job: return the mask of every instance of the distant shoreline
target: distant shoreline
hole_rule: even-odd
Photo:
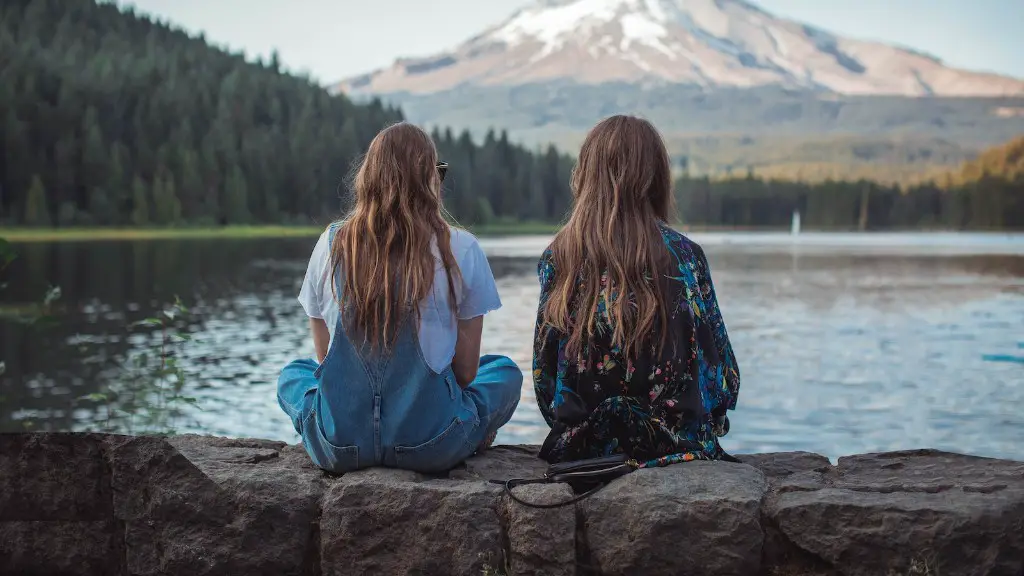
[[[204,227],[150,228],[111,228],[103,227],[39,228],[19,227],[0,230],[0,237],[12,243],[168,240],[302,238],[316,237],[323,232],[326,225],[299,226],[271,225]],[[560,229],[561,224],[533,222],[516,223],[512,222],[464,227],[478,237],[552,235]],[[721,226],[692,226],[683,225],[674,227],[685,233],[726,233],[788,232],[788,228],[773,227]],[[989,231],[983,230],[961,231],[938,228],[870,230],[864,234],[889,233],[954,233],[959,232],[990,233],[994,235],[1013,235],[1013,231]],[[804,229],[802,233],[857,233],[857,230],[841,228],[829,229],[815,229]]]
[[[315,237],[323,232],[326,225],[292,226],[275,225],[255,226],[194,227],[164,228],[107,228],[103,227],[89,228],[34,228],[22,227],[0,230],[0,236],[12,243],[110,241],[216,239],[249,239]],[[486,236],[553,234],[561,225],[542,223],[509,223],[466,227],[475,235]]]

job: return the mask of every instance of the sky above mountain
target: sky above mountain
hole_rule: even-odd
[[[307,72],[318,81],[330,82],[389,65],[399,56],[424,56],[451,48],[503,19],[534,0],[430,0],[381,0],[345,2],[334,0],[307,0],[286,3],[276,0],[134,0],[117,2],[164,19],[193,32],[204,32],[210,41],[255,56],[268,56],[275,48],[288,69]],[[1024,3],[1020,0],[887,0],[756,0],[754,4],[779,16],[804,22],[840,35],[895,44],[927,52],[956,67],[993,72],[1024,78],[1024,37],[1019,31],[1024,19]]]

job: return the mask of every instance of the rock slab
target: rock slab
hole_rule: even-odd
[[[765,511],[787,540],[845,575],[913,573],[1020,576],[1024,571],[1024,464],[926,450],[854,456],[840,459],[837,467],[821,474],[818,486],[794,487],[774,496]]]
[[[927,450],[850,456],[833,465],[821,455],[802,453],[740,455],[741,463],[695,462],[631,473],[576,505],[550,509],[528,508],[514,502],[494,480],[537,477],[546,469],[530,446],[496,447],[440,477],[378,468],[336,477],[313,468],[301,447],[264,440],[191,436],[163,437],[42,433],[0,435],[0,575],[324,575],[374,574],[494,576],[516,574],[561,576],[601,574],[772,575],[963,574],[1024,575],[1024,464]],[[573,495],[566,485],[528,485],[515,488],[517,498],[540,504],[564,501]]]

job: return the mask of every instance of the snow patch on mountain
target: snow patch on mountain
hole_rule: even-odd
[[[933,57],[889,45],[844,38],[813,27],[779,18],[743,0],[539,0],[451,51],[421,59],[402,59],[391,67],[341,83],[340,90],[378,93],[402,91],[426,93],[446,90],[462,84],[513,85],[564,79],[587,84],[617,81],[644,83],[651,80],[711,87],[746,87],[769,85],[851,94],[886,94],[912,96],[1001,96],[1024,95],[1024,80],[948,68]]]

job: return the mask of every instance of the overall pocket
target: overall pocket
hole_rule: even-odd
[[[337,446],[331,443],[325,436],[320,428],[315,410],[313,410],[303,423],[303,429],[302,436],[304,445],[308,454],[315,465],[324,470],[335,473],[344,473],[357,470],[359,466],[359,449],[357,445]]]
[[[399,468],[426,473],[435,473],[447,471],[460,463],[471,455],[475,448],[468,443],[469,433],[476,424],[472,422],[462,420],[456,417],[440,434],[426,442],[415,446],[395,446],[396,463]]]

